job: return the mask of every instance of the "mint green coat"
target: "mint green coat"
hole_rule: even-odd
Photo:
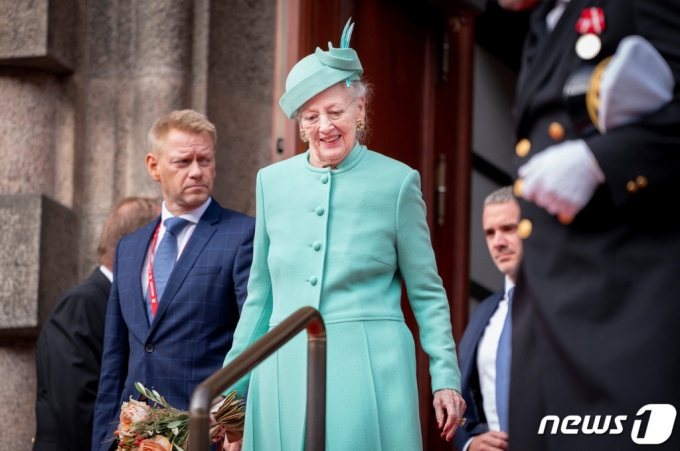
[[[257,211],[253,261],[248,288],[248,296],[225,365],[272,328],[302,306],[313,306],[321,312],[327,327],[327,451],[422,450],[418,405],[414,342],[399,305],[403,278],[418,323],[422,346],[429,356],[433,391],[445,388],[460,390],[460,377],[451,329],[449,306],[435,263],[417,171],[357,144],[337,169],[311,167],[308,152],[262,169],[257,176]],[[261,451],[299,451],[303,449],[306,393],[306,338],[303,332],[234,386],[242,396],[249,385],[243,450]]]

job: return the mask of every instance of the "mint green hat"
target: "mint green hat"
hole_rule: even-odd
[[[350,25],[351,18],[345,26],[341,38],[340,48],[335,49],[329,41],[329,51],[324,51],[317,47],[314,54],[309,55],[298,62],[291,70],[286,81],[286,91],[279,101],[280,106],[288,117],[293,119],[296,111],[309,100],[316,95],[339,82],[345,79],[348,87],[351,81],[359,80],[363,70],[356,51],[348,47],[354,25]]]

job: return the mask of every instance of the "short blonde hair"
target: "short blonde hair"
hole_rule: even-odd
[[[205,133],[210,137],[214,148],[217,139],[215,126],[210,122],[206,116],[193,110],[188,109],[186,110],[176,110],[158,120],[152,127],[148,135],[149,149],[151,153],[157,154],[164,144],[170,130],[175,129],[186,132],[198,134]]]

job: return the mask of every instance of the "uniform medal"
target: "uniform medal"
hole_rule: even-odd
[[[602,43],[599,36],[605,29],[605,18],[602,8],[596,7],[583,9],[581,16],[576,24],[576,29],[581,35],[577,41],[575,49],[578,56],[584,60],[590,60],[596,57],[600,52],[602,48]]]
[[[584,60],[590,60],[594,58],[598,55],[600,51],[602,46],[600,38],[597,35],[590,33],[580,36],[576,43],[576,52],[579,57]]]

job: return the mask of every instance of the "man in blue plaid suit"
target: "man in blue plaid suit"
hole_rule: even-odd
[[[156,122],[149,134],[150,153],[146,157],[147,168],[152,178],[160,184],[164,200],[161,217],[138,231],[121,239],[116,252],[113,284],[107,311],[102,369],[95,410],[92,451],[105,451],[115,446],[115,442],[106,442],[117,428],[121,402],[141,397],[133,384],[139,382],[161,394],[174,407],[187,410],[190,397],[196,386],[221,367],[225,356],[231,345],[234,330],[247,295],[247,285],[251,263],[255,220],[242,214],[222,208],[211,196],[215,174],[215,128],[205,116],[190,110],[173,112]]]

